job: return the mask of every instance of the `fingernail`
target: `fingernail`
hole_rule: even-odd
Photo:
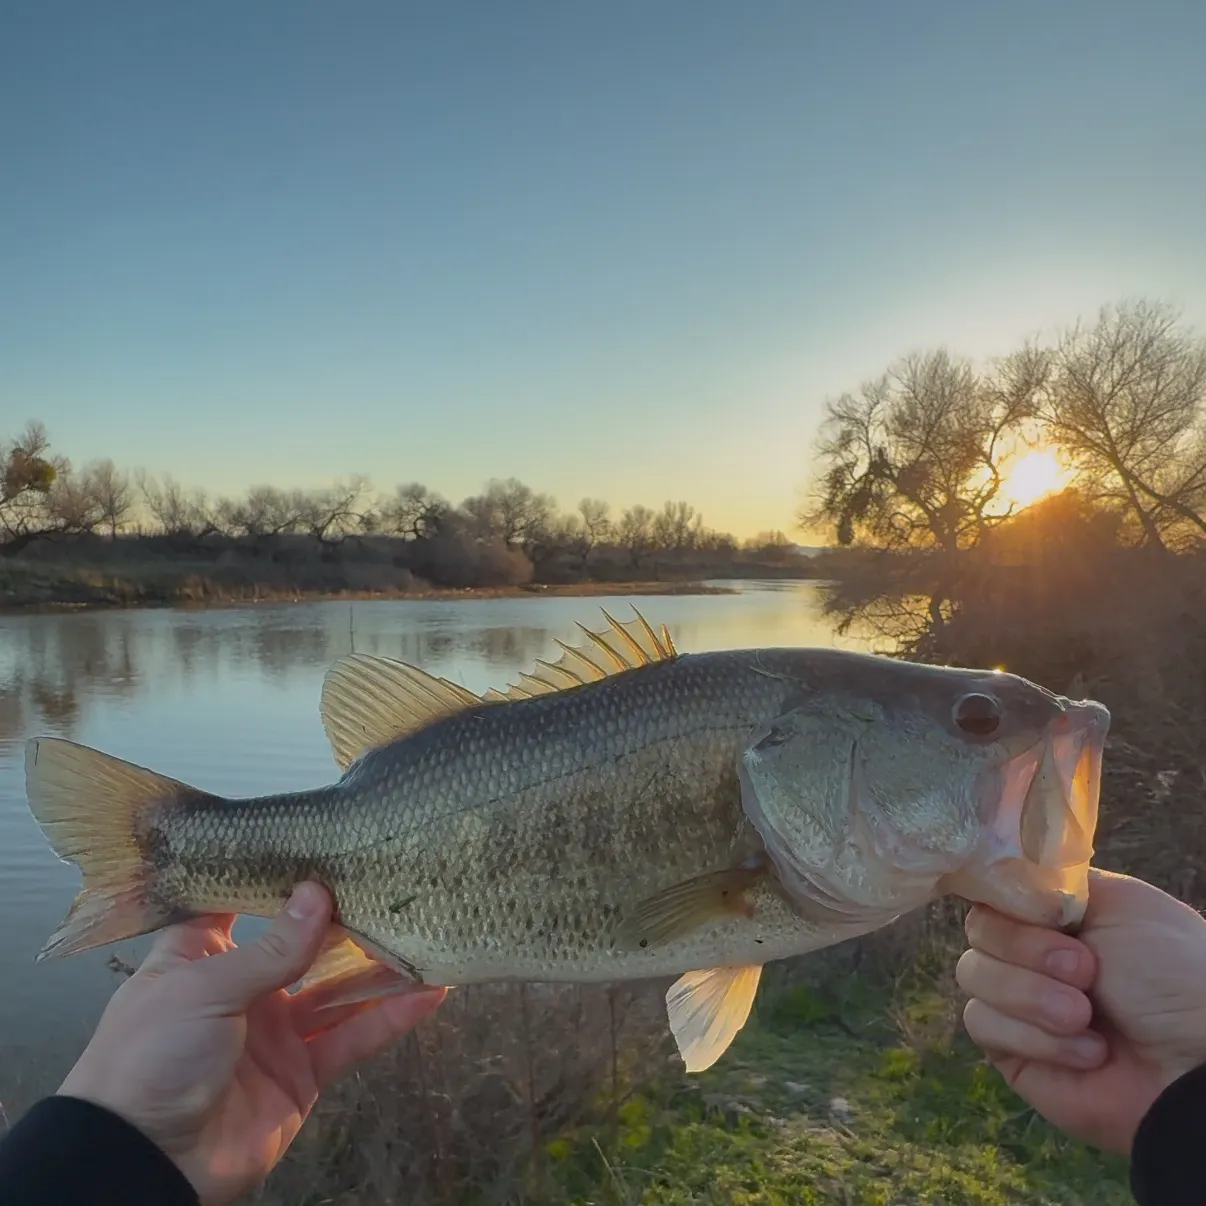
[[[1081,1035],[1071,1041],[1071,1049],[1074,1056],[1078,1061],[1088,1064],[1094,1064],[1099,1061],[1104,1051],[1103,1041],[1100,1037],[1093,1035]]]
[[[1047,991],[1043,997],[1043,1010],[1047,1017],[1054,1022],[1061,1025],[1067,1025],[1071,1023],[1076,1011],[1076,1003],[1068,994],[1057,991]]]
[[[1080,960],[1077,952],[1065,948],[1051,952],[1047,957],[1046,964],[1048,971],[1053,975],[1063,979],[1067,979],[1075,976],[1080,965]]]
[[[304,883],[296,887],[286,906],[286,911],[291,917],[301,920],[307,920],[317,915],[322,909],[324,904],[322,891],[314,884]]]

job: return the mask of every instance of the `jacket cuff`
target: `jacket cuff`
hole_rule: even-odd
[[[1140,1206],[1199,1206],[1206,1198],[1206,1064],[1180,1076],[1161,1093],[1141,1121],[1132,1147],[1131,1190]]]
[[[198,1193],[172,1160],[144,1133],[108,1109],[79,1098],[57,1095],[38,1101],[0,1140],[0,1197],[5,1203],[68,1206],[199,1206]]]

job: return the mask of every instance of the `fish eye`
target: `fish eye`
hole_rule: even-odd
[[[959,700],[954,709],[954,721],[962,731],[975,736],[989,736],[996,732],[1001,723],[1001,706],[995,698],[984,694],[972,693]]]

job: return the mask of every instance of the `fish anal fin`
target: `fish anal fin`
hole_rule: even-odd
[[[760,966],[726,966],[684,973],[668,990],[666,999],[669,1024],[688,1073],[703,1071],[715,1063],[730,1045],[748,1019],[756,994],[762,970]]]
[[[367,945],[340,926],[333,926],[309,971],[295,986],[295,994],[304,995],[307,1006],[313,1011],[361,1003],[404,992],[422,990],[425,986],[416,978],[399,972],[375,955]]]
[[[350,654],[340,659],[328,670],[321,692],[320,715],[337,764],[343,771],[364,752],[404,737],[432,722],[481,703],[481,698],[465,688],[398,661],[365,654]]]
[[[724,916],[736,915],[752,917],[755,911],[744,893],[765,873],[765,868],[759,864],[725,869],[678,883],[637,903],[621,925],[619,932],[621,941],[627,945],[642,946],[658,945],[672,941]]]

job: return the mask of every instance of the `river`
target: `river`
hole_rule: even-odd
[[[55,1084],[84,1043],[119,977],[105,965],[112,952],[134,963],[146,949],[146,939],[35,966],[34,956],[64,915],[78,886],[78,870],[55,859],[28,812],[24,795],[23,743],[31,735],[57,735],[81,742],[220,794],[240,796],[306,788],[333,780],[337,773],[318,715],[320,685],[329,664],[352,649],[402,659],[476,690],[503,685],[539,657],[557,656],[554,638],[575,642],[577,620],[598,627],[600,603],[619,618],[629,618],[634,603],[653,624],[666,624],[681,651],[781,645],[859,645],[855,639],[839,639],[821,615],[811,583],[738,583],[736,594],[592,598],[544,597],[464,600],[294,603],[214,610],[143,610],[0,616],[0,900],[0,1103],[11,1109]]]

